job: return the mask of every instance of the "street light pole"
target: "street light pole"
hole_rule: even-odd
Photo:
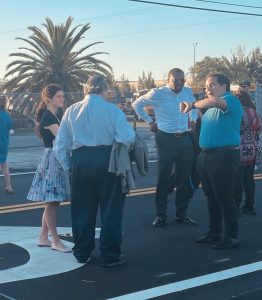
[[[195,63],[196,53],[196,48],[198,44],[196,41],[194,44],[193,42],[193,57],[194,61],[193,68],[195,67]],[[193,72],[193,87],[194,85],[195,76],[194,71]]]

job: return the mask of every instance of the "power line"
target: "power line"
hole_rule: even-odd
[[[226,5],[231,6],[243,7],[250,8],[262,9],[262,7],[256,6],[245,5],[241,4],[237,4],[222,2],[215,1],[203,0],[195,0],[193,1],[204,2],[218,4]]]
[[[156,2],[151,1],[135,0],[128,0],[134,2],[139,2],[147,4],[153,4],[157,5],[174,7],[190,9],[197,10],[208,11],[224,13],[237,14],[241,15],[256,16],[262,17],[262,15],[261,14],[247,13],[235,11],[231,11],[223,10],[212,9],[197,7],[187,6],[171,4]]]
[[[117,13],[108,14],[97,16],[86,18],[78,19],[73,21],[76,23],[82,22],[88,20],[92,22],[97,22],[105,20],[109,20],[117,18],[126,17],[140,14],[149,13],[148,9],[140,9],[136,10],[133,10],[125,11]],[[17,29],[6,31],[0,31],[0,35],[3,34],[5,34],[19,32],[28,30],[28,28],[19,28],[21,29]]]

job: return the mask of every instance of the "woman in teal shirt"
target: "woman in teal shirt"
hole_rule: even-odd
[[[9,115],[6,111],[5,109],[6,105],[6,100],[5,96],[0,96],[0,149],[0,170],[2,170],[4,176],[4,180],[5,186],[4,191],[7,193],[13,193],[13,188],[12,190],[10,175],[8,166],[6,161],[7,159],[8,150],[9,142],[9,132],[12,127],[12,123],[11,119]]]

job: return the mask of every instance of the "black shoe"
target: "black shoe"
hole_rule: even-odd
[[[166,219],[162,217],[158,217],[160,216],[156,217],[152,224],[154,227],[163,227],[165,225],[166,221]]]
[[[208,232],[202,236],[200,236],[200,237],[196,239],[197,244],[198,243],[213,244],[218,242],[222,240],[220,236],[221,235],[210,233],[212,232]]]
[[[123,257],[120,257],[116,259],[105,259],[101,265],[104,267],[113,267],[121,265],[125,263],[126,263],[127,260]]]
[[[79,263],[86,264],[84,263],[89,263],[91,258],[90,257],[86,258],[76,257],[77,262]]]
[[[182,217],[177,217],[175,218],[175,222],[177,222],[183,224],[191,225],[196,226],[197,224],[197,222],[192,219],[188,217],[180,218]]]
[[[239,247],[240,243],[238,239],[230,238],[225,238],[225,239],[219,242],[212,245],[212,249],[219,250],[227,250],[234,249]]]

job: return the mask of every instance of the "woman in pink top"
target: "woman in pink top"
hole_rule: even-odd
[[[256,112],[256,108],[249,94],[243,90],[238,90],[240,91],[235,92],[235,96],[238,98],[242,105],[243,109],[243,115],[241,127],[240,161],[240,165],[236,181],[235,190],[235,201],[239,210],[242,199],[243,189],[245,196],[245,201],[243,206],[240,211],[245,214],[255,215],[256,213],[254,209],[255,187],[254,172],[256,163],[258,163],[261,155],[261,150],[259,146],[259,135],[261,131],[261,119],[260,115]]]

